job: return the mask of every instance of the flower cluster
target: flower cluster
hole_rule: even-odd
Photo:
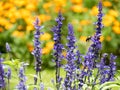
[[[65,66],[66,75],[64,83],[64,85],[66,88],[66,90],[72,90],[74,86],[72,88],[72,84],[75,79],[75,75],[74,77],[76,68],[75,62],[76,58],[75,57],[74,48],[75,50],[75,45],[74,45],[76,40],[75,39],[74,33],[73,30],[73,26],[70,24],[68,24],[68,38],[67,36],[68,41],[67,46],[68,48],[66,57],[67,61],[67,64]]]
[[[25,84],[26,80],[26,77],[24,73],[24,68],[22,67],[20,67],[19,74],[19,81],[20,79],[19,83],[16,88],[19,90],[27,90],[27,88]]]
[[[61,53],[62,55],[63,45],[61,43],[61,34],[62,22],[64,19],[62,16],[61,12],[59,12],[58,19],[57,17],[55,21],[57,22],[57,25],[52,28],[52,30],[54,34],[54,38],[53,39],[55,43],[54,44],[54,54],[55,60],[54,60],[56,64],[56,82],[58,85],[58,87],[59,87],[61,79],[60,76],[60,69],[61,63],[60,65],[62,57]],[[58,89],[60,88],[56,88]]]
[[[34,36],[34,51],[32,53],[34,56],[36,60],[35,65],[36,73],[37,77],[39,73],[40,75],[41,67],[41,62],[42,64],[41,59],[41,51],[40,44],[41,44],[39,40],[39,38],[41,33],[40,30],[44,27],[40,26],[39,25],[39,21],[37,17],[36,20],[34,24],[34,26],[36,30]],[[37,79],[35,76],[35,86],[37,83]],[[41,75],[40,76],[41,78]]]
[[[0,55],[0,90],[1,88],[4,89],[6,84],[5,84],[4,71],[2,61],[3,63],[3,58],[1,58],[1,52]]]

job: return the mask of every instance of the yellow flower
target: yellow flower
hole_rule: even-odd
[[[51,35],[49,33],[45,33],[40,36],[40,40],[44,41],[45,40],[50,40],[51,39]]]
[[[112,5],[113,4],[109,1],[104,1],[103,4],[105,7],[111,7]]]
[[[67,54],[67,52],[65,51],[63,51],[62,54],[65,58]]]
[[[46,22],[44,21],[49,21],[51,18],[51,16],[43,14],[39,15],[39,16],[41,23]]]
[[[34,49],[33,45],[29,43],[27,45],[29,51],[32,52]]]
[[[46,2],[48,3],[44,3],[43,6],[43,7],[48,14],[50,11],[51,6],[52,8],[52,2]]]
[[[46,47],[50,49],[50,50],[53,49],[54,43],[55,42],[51,41],[46,43]]]
[[[104,40],[104,36],[100,36],[100,42],[102,42]]]
[[[28,25],[27,24],[26,29],[28,32],[34,30],[34,29],[33,25]]]
[[[3,28],[1,26],[0,28],[0,32],[3,32]]]
[[[109,10],[109,14],[112,16],[117,17],[119,16],[119,12],[115,10]]]
[[[114,22],[115,18],[112,16],[108,14],[106,14],[103,18],[103,22],[104,26],[109,26]]]
[[[51,50],[49,48],[45,47],[43,48],[42,49],[42,54],[49,54]]]
[[[120,25],[119,21],[116,20],[113,22],[114,26],[119,26]]]
[[[53,3],[57,6],[62,7],[66,5],[66,0],[53,0]]]
[[[19,37],[17,38],[23,38],[25,35],[25,33],[20,31],[15,30],[12,34],[12,36],[17,37],[15,38]]]
[[[27,4],[27,0],[14,0],[13,2],[16,6],[21,7],[26,5]]]
[[[26,9],[31,11],[35,11],[36,10],[36,6],[34,4],[30,3],[27,5],[26,4]]]
[[[82,4],[83,0],[72,0],[70,1],[74,4]]]
[[[71,8],[72,11],[78,13],[82,13],[83,11],[83,7],[80,5],[73,5]]]
[[[95,6],[94,6],[91,11],[90,14],[94,16],[96,16],[98,13],[98,8]]]
[[[116,26],[113,26],[112,29],[114,33],[119,34],[120,34],[120,27]]]
[[[81,41],[86,42],[87,36],[81,36],[80,39]]]
[[[108,41],[110,41],[112,39],[111,36],[107,36],[106,39]]]
[[[82,26],[90,24],[90,20],[81,20],[80,23],[80,25],[84,25]]]

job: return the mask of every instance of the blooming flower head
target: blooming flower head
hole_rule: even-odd
[[[37,17],[35,23],[34,21],[34,26],[36,30],[34,36],[34,49],[32,53],[35,57],[36,61],[36,70],[38,73],[41,69],[41,57],[40,59],[41,55],[41,51],[39,38],[41,33],[40,31],[43,27],[44,26],[39,26],[39,19]]]
[[[3,64],[2,66],[3,58],[0,57],[0,88],[4,88],[5,86],[4,73]],[[0,56],[1,56],[1,55],[0,54]]]
[[[6,43],[6,51],[9,52],[11,51],[11,49],[8,43]]]
[[[61,63],[62,55],[63,45],[61,43],[61,34],[62,22],[64,19],[61,13],[62,12],[59,12],[58,16],[59,17],[54,20],[57,22],[57,25],[52,28],[52,30],[54,34],[53,38],[54,42],[54,57],[55,59],[54,60],[56,64],[56,84],[58,85],[57,88],[58,89],[59,89],[60,81],[61,80],[60,77],[60,68],[61,64],[59,63]]]
[[[19,90],[27,90],[27,88],[25,84],[26,80],[26,77],[24,73],[24,68],[22,67],[20,67],[19,74],[20,75],[18,75],[20,80],[19,83],[16,88]]]
[[[77,54],[74,53],[75,45],[74,46],[75,42],[75,38],[73,28],[74,27],[70,24],[68,24],[68,38],[67,36],[68,41],[67,45],[68,47],[66,58],[67,60],[67,64],[65,65],[66,75],[64,82],[64,86],[65,86],[67,90],[72,90],[73,88],[72,84],[74,81],[74,77],[76,68],[75,61],[76,60],[75,55]]]

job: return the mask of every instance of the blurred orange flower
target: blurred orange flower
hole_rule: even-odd
[[[40,14],[39,16],[41,23],[45,23],[43,22],[48,21],[51,19],[51,16],[43,14]]]
[[[80,40],[84,42],[86,42],[87,36],[80,36]]]
[[[91,23],[90,20],[81,20],[80,23],[80,25],[84,25],[83,26],[87,25]]]
[[[26,35],[25,34],[24,32],[15,30],[12,34],[12,36],[17,37],[15,38],[19,37],[17,38],[22,38]]]
[[[70,1],[74,4],[82,4],[83,0],[72,0]]]
[[[115,21],[115,17],[111,16],[110,14],[106,14],[103,18],[103,22],[104,26],[109,26]]]
[[[104,36],[100,36],[100,42],[102,42],[104,40]]]
[[[96,16],[98,13],[98,8],[95,6],[94,6],[91,11],[90,14],[94,16]]]
[[[50,49],[53,49],[54,43],[55,42],[51,41],[46,43],[46,47]]]
[[[119,34],[120,34],[120,27],[116,26],[113,26],[112,29],[114,33]]]
[[[111,10],[113,9],[109,10],[109,14],[112,16],[117,17],[119,16],[119,12],[115,10]]]
[[[46,47],[45,47],[43,48],[42,49],[42,54],[49,54],[50,53],[50,49]]]
[[[72,11],[78,13],[82,13],[83,11],[83,7],[80,5],[73,5],[71,8]]]
[[[32,52],[34,50],[34,46],[32,44],[28,43],[27,46],[29,51]]]
[[[103,4],[103,6],[107,7],[111,7],[112,5],[113,4],[109,1],[104,1]]]
[[[50,40],[51,38],[51,34],[47,33],[45,33],[40,36],[40,40],[44,41],[45,40]]]

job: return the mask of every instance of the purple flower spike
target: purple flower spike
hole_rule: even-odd
[[[22,67],[20,67],[19,74],[19,79],[20,79],[19,83],[16,88],[19,90],[27,90],[27,88],[25,84],[26,80],[26,77],[24,73],[24,68]]]
[[[9,52],[11,51],[11,49],[8,43],[6,43],[6,51]]]
[[[2,63],[3,62],[3,58],[0,57],[0,89],[3,89],[4,88],[6,84],[5,85],[4,75],[4,71]]]
[[[36,30],[34,35],[34,49],[32,53],[34,56],[36,60],[36,62],[35,62],[36,75],[38,76],[38,73],[40,73],[41,70],[41,64],[42,62],[41,62],[41,48],[40,48],[40,44],[41,44],[39,40],[40,35],[42,32],[39,31],[43,28],[43,26],[39,26],[39,19],[38,18],[36,18],[36,21],[34,22],[34,26]],[[34,83],[35,85],[37,84],[37,80],[36,79]],[[40,76],[41,77],[41,75]],[[41,79],[41,78],[40,79]],[[40,81],[41,81],[41,80]]]
[[[106,60],[108,56],[108,54],[104,53],[101,59],[101,62],[100,61],[99,72],[100,72],[100,84],[101,84],[107,81],[106,76],[108,72],[108,69],[106,69],[108,67],[105,65]],[[106,70],[105,69],[106,69]]]
[[[73,85],[72,87],[72,83],[74,82],[75,77],[75,73],[76,67],[75,63],[76,57],[75,59],[76,54],[74,53],[75,45],[74,46],[75,42],[75,38],[73,28],[74,27],[70,24],[68,24],[68,38],[67,36],[68,42],[67,44],[68,48],[66,57],[67,61],[67,64],[65,65],[66,75],[64,82],[64,87],[66,87],[66,90],[71,90],[75,87]]]
[[[57,90],[59,90],[60,86],[60,77],[61,79],[60,74],[60,68],[61,64],[59,63],[61,63],[62,55],[61,54],[63,49],[63,45],[61,43],[61,34],[62,22],[64,19],[62,16],[61,12],[60,11],[58,17],[55,21],[57,22],[57,25],[52,28],[52,30],[54,34],[54,35],[53,39],[55,43],[54,46],[54,57],[55,59],[54,60],[56,64],[56,84]]]
[[[110,66],[109,78],[107,78],[111,81],[115,80],[114,79],[114,77],[116,70],[116,64],[115,60],[117,57],[118,56],[114,56],[112,53],[110,56],[110,61],[109,68]]]

